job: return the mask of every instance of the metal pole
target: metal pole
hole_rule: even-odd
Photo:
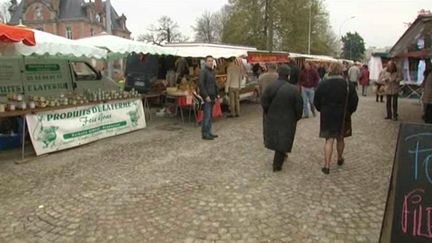
[[[309,10],[309,29],[308,33],[309,31],[308,36],[308,54],[311,54],[311,27],[312,23],[311,25],[312,9],[312,2],[311,2]]]
[[[106,0],[106,31],[108,34],[112,34],[112,29],[111,12],[111,4],[110,0]],[[111,78],[112,78],[113,72],[113,66],[112,61],[108,61],[107,64],[108,77]]]
[[[25,148],[25,144],[26,128],[26,120],[25,115],[22,116],[23,120],[22,125],[23,125],[22,134],[22,141],[21,139],[22,145],[21,162],[24,160]]]

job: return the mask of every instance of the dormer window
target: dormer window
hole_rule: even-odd
[[[42,6],[40,5],[36,5],[35,8],[35,15],[37,20],[41,20],[43,16],[42,13]]]

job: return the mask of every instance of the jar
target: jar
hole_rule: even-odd
[[[27,106],[25,102],[22,102],[18,103],[18,107],[20,110],[24,110],[28,107]]]
[[[30,101],[28,104],[28,108],[31,109],[35,109],[36,105],[34,101]]]
[[[10,102],[8,109],[11,111],[15,111],[15,104],[11,103]]]

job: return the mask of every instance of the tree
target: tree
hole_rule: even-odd
[[[356,32],[354,33],[349,32],[344,36],[342,38],[343,47],[342,50],[342,57],[346,59],[353,60],[360,60],[363,58],[365,51],[365,46],[363,38]]]
[[[137,40],[142,41],[146,41],[157,45],[161,45],[165,43],[180,42],[186,41],[187,37],[184,36],[180,33],[178,24],[169,17],[167,16],[162,16],[158,21],[158,27],[152,25],[148,33],[138,36]]]
[[[235,44],[251,45],[261,49],[265,49],[269,50],[276,49],[296,52],[307,53],[308,49],[309,23],[309,12],[311,15],[311,53],[316,54],[336,55],[338,48],[337,39],[329,24],[328,12],[326,10],[322,0],[230,0],[228,5],[230,10],[229,15],[229,20],[223,30],[222,41]]]
[[[220,20],[220,18],[217,13],[204,12],[202,16],[197,19],[196,22],[195,26],[191,27],[194,29],[195,33],[195,41],[200,42],[211,43],[220,42],[221,38],[220,40],[221,35],[220,31],[222,28],[222,23]]]

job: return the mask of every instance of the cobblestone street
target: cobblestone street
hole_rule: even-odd
[[[385,120],[385,103],[375,103],[374,97],[361,97],[357,113],[353,115],[353,137],[347,140],[344,165],[338,168],[334,160],[327,176],[321,172],[324,140],[318,137],[319,117],[300,120],[293,149],[281,173],[272,173],[273,152],[264,148],[262,138],[262,118],[259,104],[242,103],[242,114],[240,118],[219,120],[214,123],[214,131],[220,137],[213,141],[202,141],[199,128],[190,123],[175,123],[174,118],[154,118],[146,129],[132,133],[99,141],[88,145],[38,158],[23,164],[15,164],[14,160],[19,157],[19,151],[0,152],[0,242],[226,242],[378,242],[396,142],[399,122]],[[414,100],[400,99],[400,121],[420,122],[420,105]]]

